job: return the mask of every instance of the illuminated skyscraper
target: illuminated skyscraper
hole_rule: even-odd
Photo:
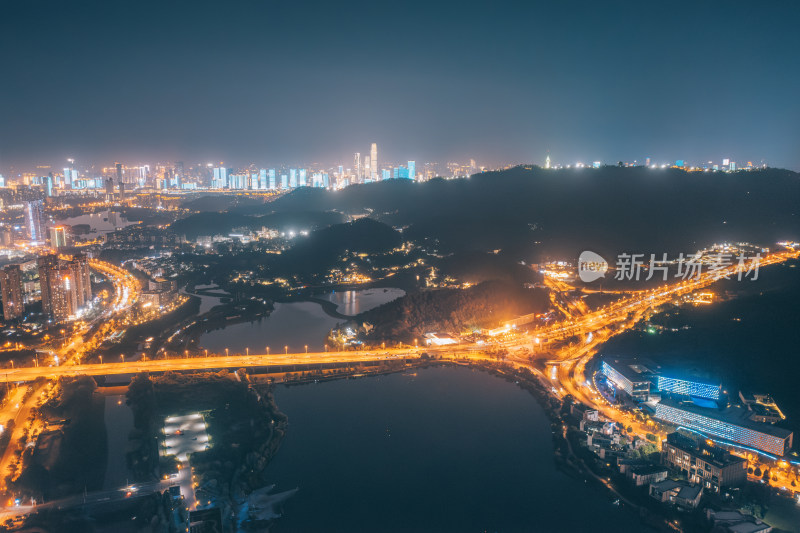
[[[371,172],[371,160],[369,154],[364,157],[363,171],[364,177],[364,181],[372,181]]]
[[[180,189],[184,180],[184,162],[180,161],[176,163],[174,171],[174,181],[176,189]]]
[[[64,226],[55,226],[49,228],[50,240],[50,244],[51,248],[57,249],[62,248],[68,246],[67,232],[67,228]]]
[[[272,190],[276,189],[276,173],[275,169],[269,169],[268,175],[269,179],[269,181],[268,185],[270,190]]]
[[[72,261],[62,261],[55,255],[41,256],[38,260],[38,268],[42,299],[43,312],[57,322],[63,322],[77,315],[81,308],[91,302],[92,296],[88,260],[84,255],[76,256]]]
[[[24,202],[24,208],[25,224],[28,237],[31,242],[39,243],[43,243],[45,238],[43,224],[43,203],[40,199],[35,201]]]
[[[0,293],[2,296],[3,312],[5,320],[9,321],[20,317],[24,311],[24,304],[22,296],[22,285],[21,270],[19,265],[8,265],[0,271]]]
[[[356,182],[360,181],[361,177],[362,169],[362,162],[360,153],[354,153],[354,167]]]
[[[297,170],[292,168],[289,171],[289,184],[290,188],[295,188],[298,186],[297,177]]]
[[[416,179],[415,178],[415,161],[408,161],[408,178],[412,180]]]
[[[370,171],[370,176],[373,181],[378,180],[378,163],[377,144],[372,142],[370,153],[370,164],[371,162]]]
[[[299,181],[298,186],[303,187],[307,186],[307,173],[306,169],[300,169],[299,172]]]

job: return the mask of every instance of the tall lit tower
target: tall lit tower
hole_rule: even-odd
[[[35,201],[24,202],[24,210],[25,224],[28,234],[29,240],[33,242],[44,243],[45,239],[43,224],[43,203],[40,199]]]
[[[378,167],[377,144],[372,142],[370,153],[370,176],[373,181],[376,181],[378,177]]]
[[[6,321],[12,320],[22,315],[24,311],[24,305],[22,295],[22,283],[21,270],[19,265],[9,265],[0,270],[0,293],[2,294],[3,314]]]
[[[359,153],[355,153],[354,156],[354,166],[356,182],[360,181],[361,177],[361,154]]]
[[[545,167],[546,169],[550,169],[551,167],[551,162],[549,154],[549,152],[546,157],[545,163]]]

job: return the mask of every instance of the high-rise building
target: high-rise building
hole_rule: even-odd
[[[59,260],[57,255],[53,254],[49,255],[41,256],[37,259],[37,264],[40,286],[43,311],[46,315],[52,315],[52,306],[50,282],[50,271],[58,266]]]
[[[34,201],[24,202],[24,207],[25,225],[28,237],[31,242],[39,243],[43,243],[45,238],[43,224],[43,202],[39,200]]]
[[[371,172],[371,160],[369,155],[365,155],[364,159],[363,172],[364,181],[372,181]]]
[[[297,170],[292,168],[290,168],[289,173],[289,184],[290,188],[295,188],[298,186],[297,177]]]
[[[14,239],[14,234],[12,228],[8,227],[0,227],[0,246],[5,247],[9,247],[13,245]]]
[[[306,169],[300,169],[299,172],[299,179],[298,186],[303,187],[307,186],[307,173]]]
[[[276,189],[276,172],[274,168],[273,169],[269,169],[268,175],[269,179],[269,189],[273,190]]]
[[[415,161],[408,161],[408,178],[412,180],[414,180],[416,175],[415,170]]]
[[[67,227],[63,226],[54,226],[49,228],[50,247],[56,249],[63,248],[68,246],[68,236]]]
[[[228,175],[229,169],[222,167],[215,167],[213,170],[213,175],[212,188],[218,189],[222,189],[228,186]]]
[[[22,315],[24,311],[24,304],[22,296],[22,283],[21,270],[19,265],[9,265],[0,270],[0,293],[2,297],[3,312],[5,321],[14,320]]]
[[[184,180],[184,162],[178,161],[174,169],[174,181],[176,189],[180,189]]]
[[[56,322],[64,322],[77,315],[81,308],[90,303],[92,298],[88,259],[82,255],[77,256],[71,261],[60,260],[57,255],[39,256],[38,264],[43,312],[49,316]]]
[[[122,164],[116,161],[115,166],[116,182],[118,186],[122,184],[123,182]]]
[[[376,142],[371,144],[370,157],[371,164],[370,169],[370,176],[373,181],[378,180],[378,161],[377,146]]]
[[[354,166],[355,176],[356,182],[360,181],[361,177],[362,167],[362,163],[361,154],[357,152],[354,155]]]
[[[75,272],[76,286],[78,293],[79,306],[82,307],[91,303],[92,295],[90,271],[88,259],[85,255],[79,254],[74,257],[71,263]]]

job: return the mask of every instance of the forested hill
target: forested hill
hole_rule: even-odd
[[[302,188],[263,207],[275,212],[316,211],[336,211],[348,214],[369,212],[371,217],[394,226],[408,226],[403,235],[416,240],[429,240],[438,244],[442,251],[457,251],[529,248],[535,243],[540,251],[571,256],[577,251],[588,248],[611,252],[624,250],[671,251],[690,251],[712,242],[749,240],[769,244],[779,240],[800,238],[800,175],[787,170],[769,169],[745,172],[688,172],[678,169],[623,168],[615,167],[551,170],[518,167],[510,170],[480,174],[464,179],[435,179],[425,183],[397,180],[354,186],[338,191]]]

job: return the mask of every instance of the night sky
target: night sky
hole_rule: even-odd
[[[435,2],[410,0],[358,2],[110,0],[51,1],[7,0],[0,3],[0,170],[42,163],[58,166],[68,157],[88,162],[223,161],[232,165],[351,164],[353,151],[367,152],[371,141],[378,142],[382,160],[441,161],[474,157],[480,164],[542,162],[547,151],[561,163],[645,159],[719,162],[725,157],[800,170],[800,4],[791,1],[555,2]]]

